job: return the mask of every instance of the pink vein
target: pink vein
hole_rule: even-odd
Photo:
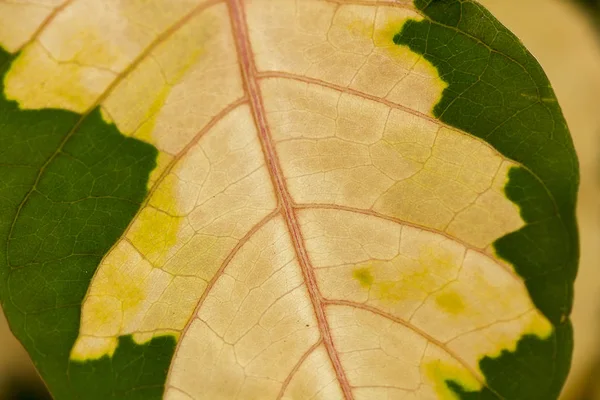
[[[238,252],[250,239],[256,232],[274,218],[282,213],[279,208],[278,208],[265,217],[260,222],[253,226],[251,230],[244,235],[229,253],[206,287],[195,308],[182,331],[181,332],[181,337],[183,338],[189,329],[205,300],[211,291],[218,279],[223,275],[224,271],[234,257]],[[175,362],[171,362],[167,376],[165,387],[165,389],[170,386],[169,383],[173,366],[174,366]],[[172,359],[175,360],[183,340],[179,340],[174,351]]]
[[[144,200],[140,206],[136,214],[131,220],[121,237],[122,239],[115,242],[111,248],[106,253],[99,265],[101,265],[104,260],[118,245],[121,241],[126,239],[127,235],[137,218],[149,203],[153,194],[164,179],[172,170],[176,163],[184,157],[194,145],[196,145],[203,136],[210,130],[221,120],[232,111],[247,101],[244,96],[244,98],[239,99],[227,106],[211,119],[202,129],[197,132],[189,143],[169,162],[164,170],[149,190]],[[90,285],[83,300],[85,301],[93,285]],[[100,269],[98,267],[92,278],[93,282]],[[143,256],[142,252],[136,249],[137,252]],[[132,242],[129,243],[135,248]]]
[[[144,205],[148,203],[154,192],[167,175],[171,172],[174,165],[186,155],[190,151],[192,147],[196,145],[202,137],[216,125],[220,121],[226,116],[238,107],[246,103],[247,99],[243,97],[230,104],[219,112],[200,130],[196,133],[189,143],[169,162],[164,170],[151,187],[146,197]],[[140,207],[140,212],[141,210],[143,207]]]
[[[486,257],[491,258],[492,256],[481,249],[473,246],[443,231],[439,231],[419,224],[411,223],[401,219],[377,212],[371,209],[361,209],[335,204],[306,203],[302,204],[295,204],[293,208],[300,209],[310,209],[314,210],[319,209],[326,209],[342,211],[370,216],[389,221],[400,225],[404,225],[434,233],[445,237],[463,246],[468,250],[478,253]],[[494,262],[508,273],[517,281],[521,284],[524,285],[523,279],[517,275],[515,271],[506,264],[493,259]]]
[[[343,93],[346,93],[386,105],[391,108],[401,109],[406,112],[427,120],[441,126],[447,126],[439,120],[426,114],[410,108],[380,97],[347,87],[335,84],[319,79],[304,76],[286,72],[272,71],[264,71],[257,74],[259,79],[270,78],[281,78],[330,88]],[[449,127],[449,129],[456,130],[455,128]]]
[[[17,52],[20,51],[30,44],[33,43],[52,22],[57,16],[61,12],[71,4],[75,0],[66,0],[61,4],[53,9],[48,15],[42,22],[28,40],[20,46]]]
[[[283,209],[283,213],[306,284],[311,302],[314,308],[318,324],[324,345],[331,360],[335,373],[345,397],[348,400],[353,399],[351,388],[334,345],[329,325],[325,313],[322,296],[319,292],[314,272],[311,266],[292,203],[285,181],[283,173],[276,154],[266,118],[266,114],[262,100],[262,96],[258,81],[256,67],[253,57],[246,24],[243,5],[241,0],[229,0],[228,4],[230,11],[231,19],[245,87],[248,93],[256,125],[258,129],[264,155],[273,183],[276,188],[280,204]]]
[[[385,318],[394,322],[402,325],[421,336],[441,349],[458,362],[465,368],[485,387],[486,383],[482,379],[479,373],[472,368],[465,360],[448,348],[446,344],[436,339],[424,331],[405,320],[383,311],[377,308],[364,304],[356,302],[344,300],[333,300],[325,299],[324,302],[327,306],[333,305],[350,307],[367,311]]]
[[[283,383],[276,400],[280,400],[285,393],[289,384],[296,373],[300,368],[304,362],[319,346],[323,344],[322,339],[320,339],[307,350],[300,358],[296,364],[289,373]]]
[[[504,160],[508,160],[515,165],[525,169],[536,177],[541,183],[541,179],[528,168],[516,160],[508,159],[489,143],[481,138],[473,135],[467,134],[459,129],[446,124],[439,120],[427,114],[383,98],[368,94],[364,92],[318,79],[287,72],[273,71],[262,71],[257,73],[258,79],[278,78],[306,83],[326,87],[344,93],[350,94],[358,97],[385,105],[391,108],[398,109],[433,123],[439,126],[468,137],[493,151],[496,154],[500,155]]]
[[[346,93],[383,104],[389,107],[401,110],[419,117],[436,124],[439,126],[466,136],[473,140],[477,141],[482,145],[492,150],[495,154],[499,154],[503,159],[509,161],[516,166],[524,169],[534,176],[544,187],[547,192],[547,187],[540,177],[529,168],[518,161],[507,158],[488,142],[480,137],[468,134],[453,126],[447,125],[440,120],[429,115],[383,98],[368,94],[364,92],[347,87],[338,85],[322,80],[286,72],[274,71],[263,71],[257,73],[258,79],[271,78],[280,78],[322,86],[344,93]],[[550,196],[555,206],[556,207],[554,198]]]

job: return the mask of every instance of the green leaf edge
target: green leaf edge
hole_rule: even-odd
[[[96,269],[104,255],[120,237],[139,209],[147,194],[146,187],[150,173],[156,165],[157,150],[151,145],[122,135],[114,125],[105,123],[97,108],[82,120],[82,115],[62,110],[19,110],[17,103],[6,99],[3,84],[0,85],[0,235],[8,245],[0,247],[0,300],[12,331],[25,347],[55,399],[119,399],[136,400],[161,399],[167,374],[176,343],[173,337],[156,338],[142,346],[135,344],[131,336],[121,337],[115,355],[84,363],[69,361],[70,351],[78,335],[81,304]],[[23,205],[17,222],[12,228],[12,222],[20,205],[43,167],[44,171],[35,191]],[[11,55],[0,49],[0,77],[4,77],[16,55]],[[31,238],[23,235],[35,225],[36,219],[43,219],[50,223],[40,224],[38,237]],[[72,251],[80,256],[51,255]],[[75,239],[73,233],[79,220],[80,229]],[[79,182],[79,187],[69,186],[69,182]],[[85,215],[85,224],[81,225],[82,211]],[[81,119],[81,125],[69,135]],[[58,207],[59,216],[51,205]]]
[[[545,340],[532,336],[522,337],[514,353],[505,351],[497,358],[484,357],[479,364],[492,391],[486,388],[478,392],[468,392],[457,382],[448,382],[451,389],[462,399],[557,399],[570,369],[573,344],[572,327],[569,317],[573,299],[573,285],[577,272],[579,257],[578,235],[575,210],[579,180],[578,162],[568,127],[548,79],[539,64],[518,39],[482,6],[471,0],[416,0],[415,4],[425,18],[421,21],[409,21],[393,39],[396,44],[403,45],[420,54],[437,68],[442,79],[448,83],[441,100],[434,108],[434,115],[443,122],[485,140],[507,157],[521,164],[520,168],[512,168],[505,191],[508,198],[519,206],[526,226],[497,240],[494,247],[498,255],[509,262],[524,279],[534,304],[553,324],[555,332]],[[505,77],[511,72],[509,83],[495,87],[493,82]],[[513,141],[515,137],[528,139],[527,143]],[[460,54],[452,54],[452,49],[460,49]],[[520,81],[529,85],[517,86]],[[487,62],[477,62],[487,58]]]

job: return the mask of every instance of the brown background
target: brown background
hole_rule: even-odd
[[[576,285],[575,305],[572,318],[575,330],[575,347],[572,371],[562,397],[566,400],[600,400],[600,271],[597,264],[600,259],[600,169],[598,159],[600,148],[600,27],[594,27],[591,19],[583,10],[566,0],[479,0],[523,41],[526,46],[537,58],[550,78],[570,127],[580,159],[581,167],[581,186],[578,210],[581,238],[581,260],[579,276]],[[9,387],[35,390],[37,378],[30,361],[18,342],[12,337],[4,319],[0,313],[0,400],[17,399],[14,394],[8,395]],[[29,399],[42,399],[38,396]]]

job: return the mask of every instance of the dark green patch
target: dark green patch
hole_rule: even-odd
[[[74,397],[93,400],[114,399],[140,400],[161,399],[164,391],[164,384],[176,343],[172,336],[155,338],[143,346],[137,345],[130,336],[119,337],[119,344],[116,351],[112,357],[106,356],[96,361],[83,363],[70,362],[68,373]]]
[[[5,99],[3,86],[0,82],[0,234],[2,244],[0,258],[0,301],[13,331],[26,348],[55,397],[59,399],[146,399],[159,398],[166,373],[174,347],[173,340],[157,339],[144,346],[134,345],[130,339],[122,338],[113,360],[103,359],[82,364],[69,362],[69,353],[79,330],[81,303],[100,260],[121,235],[136,213],[146,195],[146,186],[150,172],[154,169],[157,152],[152,146],[120,134],[114,125],[104,123],[97,108],[79,123],[82,115],[62,110],[21,111],[15,102]],[[0,76],[4,76],[12,60],[11,56],[0,49]]]
[[[408,46],[436,66],[443,80],[448,83],[441,100],[434,108],[434,114],[444,122],[486,140],[507,157],[520,163],[524,167],[511,169],[506,195],[520,207],[526,226],[498,240],[495,247],[499,255],[513,264],[526,283],[534,303],[554,324],[556,332],[548,341],[526,336],[521,340],[515,353],[505,353],[497,359],[484,358],[480,363],[490,387],[507,399],[556,399],[563,384],[570,364],[572,335],[568,316],[572,307],[573,287],[579,257],[575,207],[579,177],[577,159],[567,126],[548,80],[538,63],[516,38],[481,6],[469,0],[416,0],[416,4],[426,18],[421,21],[409,21],[393,39],[396,44]],[[498,398],[490,391],[466,392],[454,381],[450,385],[464,400]]]
[[[467,391],[458,383],[454,381],[447,381],[448,386],[464,400],[498,400],[498,395],[505,399],[547,400],[557,398],[568,372],[572,346],[572,330],[570,324],[562,324],[550,338],[542,340],[535,336],[526,336],[521,339],[515,352],[503,351],[498,358],[485,357],[480,362],[480,366],[486,377],[488,383],[497,393],[492,392],[489,388],[485,388],[480,391],[472,392]],[[555,358],[568,361],[561,363],[547,363],[547,354]],[[527,354],[527,362],[522,358]],[[502,365],[502,370],[497,366]]]

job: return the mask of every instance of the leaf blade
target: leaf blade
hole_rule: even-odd
[[[150,184],[159,188],[157,192],[153,192],[149,199],[150,203],[149,204],[155,207],[163,208],[168,213],[165,213],[166,217],[161,217],[163,222],[156,220],[155,216],[150,216],[146,225],[150,226],[153,224],[157,223],[161,226],[167,227],[170,226],[175,226],[175,229],[179,229],[181,223],[173,221],[173,216],[168,215],[170,211],[177,211],[177,206],[174,205],[170,199],[170,196],[173,196],[173,188],[168,188],[168,185],[166,185],[167,179],[173,171],[173,165],[179,161],[177,156],[174,157],[168,153],[174,148],[179,150],[183,147],[186,147],[186,141],[181,142],[173,141],[162,141],[162,138],[154,137],[153,136],[157,129],[164,128],[164,120],[156,119],[153,115],[157,113],[162,109],[167,107],[166,99],[173,95],[173,93],[168,91],[164,93],[160,92],[148,109],[150,114],[141,115],[148,120],[142,124],[143,129],[133,130],[132,132],[132,128],[127,128],[127,134],[132,134],[143,140],[152,142],[156,146],[158,147],[161,152],[162,162],[160,157],[158,162],[159,168],[155,170],[150,178]],[[523,173],[522,171],[520,176],[517,173],[518,168],[514,168],[510,170],[510,177],[509,184],[506,188],[509,198],[514,202],[518,203],[521,208],[521,216],[527,225],[519,231],[508,235],[496,242],[496,249],[501,257],[514,262],[514,248],[519,246],[523,247],[524,239],[529,235],[535,241],[540,238],[539,227],[533,225],[539,221],[545,222],[543,217],[540,216],[548,215],[548,211],[543,210],[538,207],[531,207],[531,199],[525,196],[522,196],[520,191],[522,186],[514,184],[514,177],[521,177],[518,179],[522,179]],[[526,281],[530,285],[529,290],[533,297],[534,302],[540,307],[545,314],[551,318],[556,325],[558,325],[561,332],[566,331],[568,332],[569,322],[564,320],[566,314],[568,314],[570,297],[572,297],[568,289],[570,284],[564,285],[564,274],[559,274],[551,278],[555,281],[549,280],[540,284],[540,279],[536,281],[535,285],[531,286],[531,280]],[[576,240],[576,233],[574,236],[573,231],[574,225],[572,224],[568,233],[564,235],[566,245],[562,247],[557,246],[562,243],[560,240],[550,241],[547,243],[543,243],[543,245],[550,249],[555,250],[550,256],[545,257],[545,261],[542,252],[537,257],[537,266],[532,264],[524,268],[529,259],[527,255],[514,264],[518,273],[524,275],[535,267],[544,271],[544,266],[551,266],[556,265],[556,260],[551,259],[557,254],[565,259],[564,264],[568,266],[566,268],[571,270],[571,274],[574,274],[573,264],[576,257],[576,249],[574,253],[569,247],[573,245]],[[359,16],[369,8],[365,5],[361,5],[357,7],[347,4],[342,5],[333,18],[336,25],[336,29],[338,29],[335,34],[336,36],[331,36],[331,40],[337,41],[340,46],[344,47],[344,40],[348,40],[344,36],[349,28],[353,39],[353,40],[359,38],[363,34],[364,28],[364,19],[359,18],[356,23],[352,22],[352,18]],[[360,141],[365,139],[364,133],[369,130],[368,123],[362,127],[363,131],[357,136],[356,133],[351,133],[354,128],[353,124],[360,123],[360,118],[356,120],[356,115],[352,115],[361,109],[352,106],[352,96],[345,94],[343,98],[343,102],[340,110],[349,110],[348,116],[342,116],[338,122],[336,119],[336,123],[345,123],[344,128],[340,132],[341,137],[345,139],[352,139]],[[327,72],[326,67],[322,70],[309,70],[308,73],[310,79],[314,79],[309,83],[317,86],[322,85],[328,87],[333,90],[343,90],[344,85],[350,86],[355,85],[363,85],[362,88],[368,91],[368,86],[364,86],[364,82],[365,77],[368,73],[358,75],[362,80],[357,81],[347,82],[343,85],[336,84],[327,82],[327,80],[331,80],[337,82],[341,79],[345,79],[343,73],[338,77]],[[263,128],[263,131],[270,126],[274,126],[277,125],[273,123],[272,116],[266,117],[264,116],[265,112],[264,110],[257,113],[256,110],[263,106],[258,99],[266,96],[260,95],[261,90],[258,83],[252,83],[252,79],[248,79],[248,75],[252,75],[252,63],[247,60],[241,64],[244,65],[249,65],[249,69],[247,69],[245,73],[246,77],[246,87],[254,85],[258,88],[250,90],[251,98],[253,102],[251,102],[254,106],[254,116],[255,120],[259,121],[257,125]],[[572,213],[571,207],[573,199],[572,195],[574,192],[572,191],[573,185],[577,182],[568,182],[567,174],[563,174],[562,171],[559,176],[562,177],[557,179],[552,178],[554,186],[549,186],[554,189],[550,191],[564,196],[558,199],[558,204],[561,204],[561,208],[564,212],[567,219],[571,217],[568,213]],[[141,249],[142,254],[150,254],[152,263],[158,263],[159,265],[165,263],[160,259],[165,255],[161,255],[161,251],[159,251],[154,255],[152,255],[153,249],[160,247],[158,243],[153,241],[153,235],[151,231],[146,229],[142,229],[142,236],[134,236],[129,239],[138,244],[142,244],[146,241],[146,247]],[[422,11],[425,16],[425,20],[422,19],[423,15],[420,18],[417,14],[415,17],[417,19],[421,18],[421,21],[417,22],[411,22],[413,21],[406,22],[402,28],[402,34],[414,28],[417,24],[430,23],[431,16],[426,13],[432,13],[439,12],[440,3],[443,7],[459,4],[457,2],[433,3],[422,4],[417,1],[417,6],[422,8]],[[286,181],[288,184],[290,180],[289,173],[289,169],[286,172],[285,168],[289,168],[284,166],[283,171],[277,171],[277,167],[275,167],[275,173],[271,174],[275,182],[279,181],[284,182],[282,187],[281,184],[278,191],[280,195],[281,202],[285,204]],[[461,391],[456,384],[452,385],[446,385],[443,378],[440,378],[439,371],[439,367],[434,378],[428,377],[431,379],[436,380],[443,383],[438,388],[438,395],[443,396],[453,396],[453,393],[458,393]],[[459,310],[463,309],[464,305],[461,300],[454,295],[448,294],[439,302],[446,305],[448,312],[460,312]],[[328,339],[324,342],[329,342],[328,347],[329,348],[328,352],[333,360],[333,364],[337,370],[338,381],[339,379],[343,382],[348,378],[343,378],[344,372],[340,375],[339,371],[345,369],[340,365],[344,363],[340,361],[335,362],[335,354],[332,354],[334,348],[333,339]],[[556,294],[560,287],[566,288],[565,294],[561,298],[563,299],[562,303],[548,303],[540,302],[539,298],[548,297],[548,293],[552,294]],[[557,337],[561,337],[564,344],[558,344],[558,348],[563,351],[569,346],[568,341],[563,334],[558,334],[549,338],[543,343],[549,343],[556,340]],[[440,119],[445,120],[449,125],[462,126],[454,120],[451,119],[452,115],[443,112],[435,111],[434,112],[438,112]],[[435,107],[439,110],[440,104],[444,104],[444,99],[453,89],[453,81],[449,85],[438,87],[438,91],[444,89],[444,94],[440,103]],[[291,232],[297,232],[291,236],[293,237],[301,237],[302,235],[299,227],[295,228],[291,214],[287,217],[288,225],[292,227]],[[267,160],[267,164],[272,166],[275,162],[275,155],[281,155],[281,144],[275,144],[279,148],[276,150],[270,150],[271,158]],[[536,98],[543,107],[548,106],[548,104],[552,105],[552,102],[547,101],[548,99],[554,97],[550,89],[548,96]],[[424,63],[417,62],[415,65],[419,65],[418,69],[424,74],[430,73],[433,70]],[[190,73],[187,69],[188,67],[184,65],[183,69],[175,70],[174,75],[176,79],[180,79],[180,75],[184,76]],[[109,107],[106,102],[104,110],[104,118],[113,118],[114,111],[119,109],[115,108],[117,103],[114,105],[111,112],[107,111]],[[363,273],[363,285],[369,286],[374,282],[368,283],[374,279],[366,269],[367,272]],[[342,385],[345,393],[345,397],[349,398],[353,396],[353,389],[350,389],[350,385],[347,383]],[[307,266],[310,262],[308,261],[308,256],[304,256],[305,261],[302,262],[306,265],[303,269],[305,277],[310,275],[311,268]],[[234,104],[229,112],[235,113],[237,108],[241,109],[244,101],[240,99],[239,103],[229,103],[225,102],[224,104]],[[258,74],[262,74],[261,79],[266,79],[260,85],[261,88],[267,84],[269,78],[268,74],[273,74],[273,72],[266,71],[268,72],[261,72]],[[134,339],[139,343],[150,339],[152,335],[149,336],[143,332],[141,332],[142,335]],[[316,78],[310,78],[311,74],[319,75],[320,71],[325,71],[325,76],[327,78],[323,81]],[[144,210],[134,221],[130,228],[131,229],[135,230],[136,223],[144,219]],[[429,106],[418,105],[412,106],[417,108],[424,107],[418,114],[424,118]],[[543,197],[543,191],[537,190],[536,192],[539,194],[545,203],[548,199],[551,203],[555,200],[553,196],[547,197]],[[469,133],[477,135],[476,130],[481,128],[476,126],[469,126],[469,130],[463,127],[463,131],[468,131]],[[263,135],[264,137],[262,143],[263,149],[270,146],[270,139],[267,135]],[[477,387],[472,384],[465,384],[468,380],[463,379],[462,385],[472,392]],[[124,123],[121,116],[117,116],[117,126],[122,127]],[[489,239],[487,240],[482,240],[482,242],[477,244],[478,247],[482,248],[489,243]],[[436,103],[437,101],[434,96],[428,100],[425,104],[430,104],[430,106]],[[359,47],[365,43],[363,38],[354,42],[358,49]],[[305,251],[301,249],[302,245],[296,244],[296,253],[300,254]],[[519,227],[519,225],[512,225],[512,228],[505,228],[505,232],[510,232]],[[375,18],[376,24],[380,23],[383,20],[379,17],[383,14],[377,14]],[[557,154],[564,154],[564,149],[556,148],[553,151]],[[568,133],[566,137],[563,134],[563,141],[566,140],[567,152],[568,154],[568,146],[569,144]],[[135,74],[136,67],[129,66],[128,74],[131,73]],[[218,122],[222,122],[221,118],[227,119],[227,112],[216,119]],[[318,286],[323,286],[323,283],[308,285],[318,290]],[[489,379],[491,375],[493,377],[493,367],[490,373],[485,372],[485,376]],[[514,101],[510,104],[521,104],[524,100],[519,98],[518,101]],[[321,321],[325,321],[329,318],[334,318],[332,317],[327,317],[324,315],[319,318]],[[318,293],[311,295],[314,304],[315,297],[318,301]],[[551,390],[556,390],[557,387],[561,385],[560,380],[562,379],[558,379],[559,383],[555,384],[554,389],[548,389]],[[176,242],[167,242],[166,247],[172,247]],[[278,78],[285,78],[286,76],[281,74],[287,74],[287,72],[279,73]],[[444,14],[446,19],[450,20],[451,24],[451,14]],[[472,3],[467,2],[464,9],[473,6]],[[528,96],[520,96],[527,100],[531,100],[530,95],[526,93]],[[356,91],[352,94],[362,97],[360,91]],[[393,98],[392,102],[398,101],[402,102],[402,98]],[[238,248],[239,246],[230,243],[229,248]],[[349,17],[352,23],[348,26],[344,25],[348,20]],[[493,238],[500,236],[497,232],[489,237]],[[384,31],[391,34],[389,38],[391,39],[395,33],[390,31]],[[124,277],[115,280],[115,282],[119,282],[124,281]],[[536,293],[536,290],[541,290],[547,292],[540,294]],[[258,57],[259,61],[258,65],[260,65],[260,60],[264,60],[264,53],[262,57]],[[508,389],[501,387],[501,391],[515,389],[509,387]],[[269,212],[269,207],[267,207],[264,212],[267,216]],[[377,124],[377,118],[375,118],[371,124],[372,125]],[[296,207],[293,202],[288,200],[291,207]],[[297,198],[299,192],[297,189],[296,192],[292,194]],[[337,207],[342,207],[336,204],[336,199],[331,202]],[[163,334],[168,333],[168,330],[163,332],[157,331],[158,334]],[[399,9],[404,10],[408,8],[399,5]],[[544,181],[539,180],[539,177],[536,184],[541,182],[544,186]],[[252,54],[252,52],[247,49],[245,54]],[[203,135],[199,135],[200,141],[204,140]],[[84,306],[84,321],[86,317],[85,304]],[[530,217],[534,215],[539,219],[535,220]],[[57,191],[57,195],[64,195],[64,193]],[[518,351],[522,347],[520,343],[516,350]],[[496,391],[495,397],[502,397]],[[356,376],[351,379],[357,380],[361,378]],[[394,41],[399,38],[399,34],[394,37]],[[391,54],[394,56],[398,56],[393,50]],[[119,289],[123,291],[127,292],[131,289]],[[545,79],[542,72],[541,78],[543,82]],[[280,395],[284,394],[283,389],[280,389]],[[250,18],[257,18],[255,17],[260,14],[255,14]],[[489,20],[492,25],[495,23],[494,20]],[[310,355],[306,355],[307,359],[312,359]],[[243,24],[245,19],[238,19]],[[460,110],[468,110],[464,106]],[[243,123],[239,125],[245,126],[249,124]],[[396,6],[389,5],[390,7],[394,7],[396,13]],[[339,30],[340,22],[343,29]],[[335,64],[340,62],[339,59],[333,63]],[[401,55],[404,56],[408,56],[406,52]],[[186,140],[190,141],[188,133]],[[553,208],[548,206],[547,210],[551,210]],[[317,344],[311,345],[316,349]],[[117,354],[119,351],[119,347],[116,347]],[[235,37],[239,38],[240,34],[238,33]],[[284,159],[283,164],[289,161]],[[459,45],[455,45],[456,49],[460,47]],[[463,27],[463,30],[468,31],[468,29]],[[376,40],[382,40],[380,36]],[[253,42],[252,45],[256,45],[257,42]],[[191,58],[195,60],[195,54]],[[534,70],[537,68],[535,63],[534,65]],[[523,170],[527,176],[527,171],[523,169]],[[114,179],[112,180],[108,180],[107,182],[115,181]],[[456,229],[452,233],[456,235]],[[92,290],[94,290],[94,284],[92,284]],[[190,291],[189,287],[184,291]],[[475,94],[476,97],[482,95],[478,94]],[[534,191],[530,189],[529,192],[533,193]],[[369,116],[364,113],[365,118]],[[568,358],[568,355],[561,356]],[[373,86],[373,91],[377,87]],[[256,95],[254,100],[252,95]],[[410,108],[405,108],[405,110],[410,110]],[[285,193],[282,198],[281,193]],[[298,369],[299,371],[302,367],[301,365]],[[460,396],[467,395],[467,394],[464,393]],[[562,118],[559,114],[558,119]],[[300,256],[301,261],[304,257]],[[135,285],[130,288],[133,290]],[[104,354],[100,351],[99,355]],[[115,88],[120,85],[114,85]],[[349,124],[346,122],[348,121],[352,122]],[[532,175],[531,176],[526,179],[531,179]],[[213,203],[215,206],[219,203]],[[543,262],[539,262],[539,260],[544,260]],[[121,334],[125,334],[128,332],[123,332]],[[362,107],[366,102],[361,104]],[[240,237],[241,233],[236,236]],[[363,43],[359,41],[363,39]],[[389,49],[385,49],[385,51],[389,51]],[[353,61],[348,59],[350,63]],[[357,90],[350,88],[349,90]],[[273,97],[277,97],[276,93]],[[267,118],[271,118],[270,122]],[[347,121],[343,120],[347,117]],[[303,182],[311,182],[306,180]],[[176,217],[177,221],[180,217]],[[538,228],[538,232],[534,230]],[[204,244],[200,246],[208,246]],[[524,253],[528,255],[532,253]],[[95,358],[98,356],[94,356],[91,358]],[[559,376],[562,372],[558,372]],[[275,79],[275,76],[270,77]],[[451,105],[454,104],[451,100]],[[188,146],[188,149],[193,148]],[[537,178],[533,177],[534,181]],[[514,185],[511,187],[511,182]],[[515,234],[518,237],[515,239]],[[228,260],[231,257],[227,256]],[[210,276],[207,276],[207,281]],[[484,365],[483,360],[481,365]],[[567,363],[563,362],[564,366]],[[401,28],[397,25],[399,30]],[[436,67],[440,68],[438,64]],[[436,151],[434,145],[434,152]],[[145,57],[144,55],[140,60]],[[419,35],[422,37],[425,35]],[[193,64],[196,61],[192,61]],[[549,103],[547,104],[541,104],[543,103]],[[559,110],[556,107],[555,110]],[[534,166],[539,164],[533,164]],[[576,170],[576,164],[574,164]],[[565,186],[564,182],[567,182]],[[529,251],[531,249],[525,249]],[[100,270],[102,272],[102,266]],[[321,329],[322,332],[325,329]],[[108,352],[114,351],[114,349]],[[489,357],[487,359],[492,360]],[[443,372],[441,376],[444,376]],[[289,384],[292,381],[288,381]],[[375,392],[379,393],[381,392],[375,391]],[[173,33],[176,34],[175,30]],[[503,355],[501,358],[506,356]],[[419,52],[417,48],[417,53]],[[152,52],[151,50],[148,54]],[[317,192],[312,193],[318,193],[318,189]],[[570,222],[573,223],[574,220]]]

